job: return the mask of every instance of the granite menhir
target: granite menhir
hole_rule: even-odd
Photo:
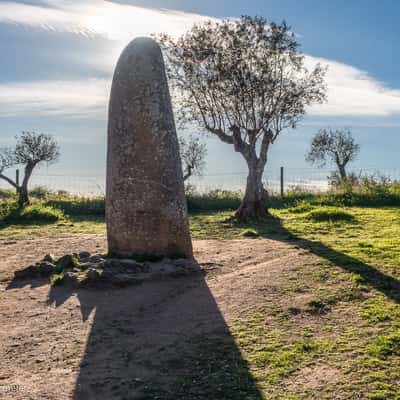
[[[109,254],[119,257],[183,257],[192,258],[192,245],[189,229],[181,161],[179,151],[179,147],[162,53],[158,44],[150,38],[137,38],[128,45],[121,55],[116,67],[112,85],[109,109],[107,169],[106,216]]]

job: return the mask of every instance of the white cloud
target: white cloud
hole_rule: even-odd
[[[111,74],[117,58],[124,46],[133,38],[159,32],[166,32],[173,35],[180,35],[196,22],[200,22],[211,18],[201,15],[161,9],[153,9],[114,3],[109,1],[91,0],[74,1],[62,0],[44,0],[48,7],[34,6],[10,1],[0,2],[0,22],[9,22],[51,30],[71,32],[87,36],[100,35],[114,42],[114,50],[106,55],[100,51],[97,58],[90,57],[78,53],[73,61],[83,64],[91,64]],[[25,84],[4,84],[0,86],[0,114],[60,114],[81,115],[87,112],[103,112],[107,102],[109,82],[104,80],[93,81],[57,82],[33,82]],[[381,117],[400,114],[400,90],[389,88],[363,71],[349,65],[330,60],[307,56],[306,61],[310,66],[318,62],[329,66],[327,77],[328,91],[328,103],[309,108],[310,115],[327,116],[370,116]],[[60,87],[63,90],[53,90]]]
[[[106,116],[107,104],[107,99],[109,95],[110,85],[109,80],[97,79],[92,80],[72,81],[53,81],[15,82],[4,83],[0,84],[0,116],[5,117],[9,117],[33,115],[35,116],[44,115],[57,116],[55,115],[77,116]]]
[[[308,56],[306,61],[308,65],[312,65],[318,62],[329,67],[326,78],[328,89],[328,102],[325,104],[311,107],[309,111],[311,115],[350,116],[387,116],[400,114],[400,90],[389,88],[379,81],[369,76],[367,72],[358,69],[349,65],[330,60],[317,58]]]

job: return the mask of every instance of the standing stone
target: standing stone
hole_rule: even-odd
[[[107,169],[106,215],[109,254],[121,257],[192,257],[192,247],[189,229],[180,154],[171,102],[161,49],[155,41],[149,38],[137,38],[128,45],[121,55],[115,70],[112,86],[109,109]]]

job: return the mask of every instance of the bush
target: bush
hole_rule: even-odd
[[[80,215],[91,215],[105,217],[105,201],[104,197],[88,198],[84,197],[70,196],[60,195],[62,196],[54,196],[49,199],[45,202],[45,205],[56,208],[62,210],[65,214],[73,216]]]
[[[51,195],[51,191],[45,186],[37,186],[35,187],[29,191],[29,193],[33,198],[40,199],[40,200],[45,199]]]
[[[306,214],[306,218],[315,222],[354,222],[355,218],[349,213],[345,211],[338,208],[332,208],[330,209],[316,209],[311,211]]]
[[[188,207],[189,211],[226,211],[235,210],[240,207],[242,196],[241,192],[230,191],[222,190],[213,190],[206,193],[200,194],[192,191],[187,195],[187,199]]]
[[[6,189],[0,189],[0,202],[1,200],[5,200],[14,199],[16,196],[16,194],[14,190]]]
[[[292,213],[304,213],[312,211],[314,207],[308,202],[304,200],[301,200],[296,206],[287,208],[289,209],[287,210]]]
[[[21,221],[26,222],[50,222],[48,223],[59,221],[65,219],[65,215],[61,210],[51,207],[46,206],[39,204],[34,204],[23,209],[18,212],[18,216]]]
[[[320,196],[320,195],[313,193],[303,191],[295,191],[287,192],[283,198],[279,195],[274,195],[270,197],[270,204],[271,208],[283,209],[291,207],[296,207],[301,204],[303,205],[307,204],[311,204],[314,200]]]
[[[360,176],[356,178],[353,176],[338,186],[336,191],[331,192],[325,195],[324,202],[326,204],[352,206],[395,206],[400,205],[400,183],[397,181],[391,181],[388,177],[371,175],[369,176]]]
[[[0,203],[0,222],[2,222],[12,213],[16,211],[18,207],[17,206],[16,202],[12,201],[5,201]]]
[[[355,206],[362,207],[371,207],[400,206],[400,182],[396,181],[392,181],[384,177],[365,176],[355,179],[351,178],[343,184],[338,185],[337,189],[328,192],[322,193],[292,192],[288,193],[283,197],[273,196],[270,203],[272,208],[287,208],[292,212],[296,212],[300,213],[305,211],[307,207],[322,206],[349,207]]]
[[[9,202],[1,205],[0,210],[0,222],[6,224],[28,224],[47,223],[51,223],[63,220],[66,218],[64,214],[61,210],[39,204],[34,204],[26,207],[22,209],[18,208],[17,204]]]

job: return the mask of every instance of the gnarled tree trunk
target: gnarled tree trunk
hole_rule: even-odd
[[[266,217],[268,214],[268,205],[269,199],[267,190],[264,188],[262,180],[265,163],[258,159],[248,162],[249,173],[248,174],[245,194],[241,204],[235,215],[238,220],[243,221],[250,219]]]
[[[17,190],[18,196],[18,204],[20,208],[22,208],[28,205],[29,205],[30,201],[29,200],[28,188],[23,186],[19,186]]]
[[[341,180],[343,183],[347,178],[347,174],[346,172],[345,165],[341,164],[338,164],[338,168]]]
[[[26,166],[25,167],[25,172],[23,181],[21,185],[17,188],[18,196],[18,203],[20,208],[22,208],[30,204],[28,188],[28,184],[35,166],[37,165],[39,161],[31,161],[33,162],[28,162]]]

